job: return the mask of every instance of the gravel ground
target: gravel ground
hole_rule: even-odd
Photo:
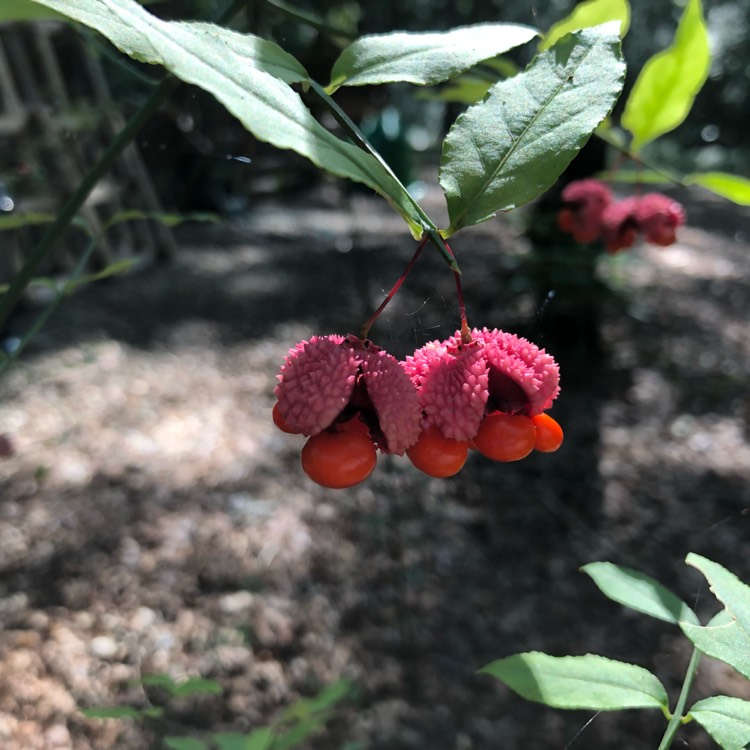
[[[590,560],[609,559],[656,575],[708,617],[717,607],[700,576],[683,565],[686,552],[698,551],[750,579],[750,445],[747,376],[750,366],[749,215],[718,202],[691,202],[689,225],[671,248],[642,247],[601,265],[599,295],[534,271],[537,258],[511,219],[496,220],[456,238],[472,324],[528,332],[562,362],[563,390],[553,413],[567,431],[561,451],[499,466],[473,455],[461,475],[443,482],[420,475],[404,459],[385,457],[368,483],[341,493],[311,485],[298,466],[302,439],[275,431],[270,419],[276,371],[290,345],[315,333],[356,331],[400,272],[413,247],[398,219],[362,195],[342,199],[324,188],[314,196],[291,196],[285,206],[266,202],[232,225],[188,227],[180,232],[181,252],[174,263],[98,284],[67,301],[0,386],[0,434],[6,435],[0,462],[0,746],[2,750],[156,748],[154,732],[129,720],[87,720],[79,708],[118,704],[140,707],[163,703],[163,695],[136,682],[142,675],[202,676],[220,682],[224,692],[169,702],[166,718],[168,732],[199,737],[210,731],[248,731],[274,718],[287,705],[343,677],[355,681],[355,695],[305,747],[331,749],[656,748],[664,727],[659,712],[562,713],[524,702],[477,669],[493,659],[534,648],[556,654],[600,653],[654,669],[675,697],[690,653],[675,628],[626,611],[604,599],[577,569]],[[457,324],[451,276],[437,258],[425,258],[371,334],[398,357],[427,340],[449,334]],[[721,692],[750,698],[749,684],[720,663],[705,660],[694,688],[695,697]],[[687,726],[683,745],[698,750],[713,747],[701,730]],[[27,309],[14,323],[23,331],[35,311]],[[556,294],[540,307],[548,281]]]

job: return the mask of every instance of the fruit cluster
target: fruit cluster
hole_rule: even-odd
[[[683,207],[676,201],[661,193],[652,193],[615,200],[611,191],[605,184],[594,178],[570,182],[563,190],[561,195],[563,204],[557,216],[557,223],[560,230],[573,236],[576,241],[584,244],[602,239],[607,251],[614,254],[633,245],[639,232],[643,234],[646,241],[661,246],[668,246],[675,242],[677,228],[685,223],[685,213]]]
[[[301,454],[302,468],[312,480],[328,488],[348,488],[366,479],[375,468],[378,452],[407,456],[418,469],[433,477],[443,478],[454,475],[464,466],[470,447],[495,461],[515,461],[526,457],[531,451],[552,452],[560,447],[563,437],[561,426],[545,412],[559,393],[559,367],[552,357],[529,341],[500,330],[467,330],[441,342],[429,342],[401,363],[368,340],[353,336],[328,335],[300,342],[288,353],[279,375],[275,393],[278,399],[273,411],[274,422],[282,431],[309,436]]]

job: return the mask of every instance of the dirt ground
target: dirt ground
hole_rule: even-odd
[[[182,227],[176,262],[93,286],[68,300],[0,385],[0,427],[13,453],[0,459],[0,746],[3,750],[155,748],[154,735],[131,720],[87,720],[78,709],[119,703],[142,708],[161,699],[133,682],[143,675],[202,676],[219,681],[224,693],[172,702],[168,709],[169,732],[199,737],[210,731],[248,731],[275,717],[285,706],[343,677],[353,680],[358,691],[305,747],[332,750],[436,750],[657,748],[665,722],[658,711],[602,714],[560,712],[526,702],[477,669],[495,659],[528,649],[560,654],[601,653],[655,670],[675,700],[690,652],[676,628],[627,611],[603,598],[578,567],[592,560],[610,560],[654,574],[708,617],[718,608],[701,577],[683,564],[688,551],[699,552],[750,579],[750,395],[750,213],[718,201],[694,200],[678,245],[664,249],[643,246],[601,264],[597,290],[577,284],[562,262],[550,273],[520,235],[516,218],[502,218],[456,236],[471,324],[528,333],[561,361],[563,390],[552,414],[563,424],[567,439],[559,452],[501,466],[473,454],[462,474],[446,481],[429,479],[398,457],[384,457],[369,482],[347,491],[329,491],[309,483],[298,465],[302,439],[275,431],[270,418],[276,372],[289,346],[314,334],[356,331],[396,278],[414,247],[399,219],[378,202],[325,189],[279,203],[260,203],[234,223]],[[397,357],[456,329],[453,277],[437,257],[425,257],[371,334]],[[696,698],[719,692],[750,698],[750,685],[717,661],[704,660],[693,692]],[[703,750],[714,746],[700,728],[690,725],[675,746]],[[27,309],[13,323],[24,331],[36,312]]]

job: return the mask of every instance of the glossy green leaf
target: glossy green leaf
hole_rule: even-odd
[[[485,99],[458,117],[444,142],[440,174],[440,182],[448,203],[450,227],[442,233],[447,236],[461,228],[479,223],[502,211],[524,204],[541,194],[551,186],[612,108],[621,90],[625,71],[620,52],[620,41],[613,24],[569,34],[549,50],[537,56],[525,72],[493,86]]]
[[[528,652],[514,655],[491,663],[479,671],[493,675],[525,699],[542,703],[551,707],[567,709],[613,710],[629,708],[665,708],[669,702],[666,693],[659,679],[647,670],[638,666],[595,655],[555,657],[539,652]]]
[[[735,575],[719,564],[694,553],[690,553],[686,559],[686,563],[698,569],[706,578],[709,583],[711,590],[736,620],[741,629],[750,637],[750,586],[744,583]]]
[[[750,744],[750,702],[737,698],[725,696],[714,696],[700,701],[693,705],[689,712],[693,719],[703,727],[724,750],[741,750]]]
[[[415,237],[421,236],[424,226],[423,218],[402,186],[373,156],[336,137],[317,122],[289,82],[306,80],[307,75],[301,65],[277,46],[253,36],[241,34],[206,23],[160,21],[133,0],[100,0],[94,5],[88,0],[37,0],[41,4],[53,8],[99,31],[124,52],[139,60],[161,64],[178,77],[211,93],[257,138],[282,149],[291,149],[306,157],[317,166],[339,176],[363,183],[382,195],[401,213]]]
[[[620,38],[624,38],[629,28],[631,12],[628,0],[587,0],[577,4],[569,15],[554,25],[550,29],[540,42],[539,49],[544,50],[552,46],[560,39],[567,34],[574,31],[600,25],[607,22],[616,21],[620,24],[619,34]]]
[[[581,570],[591,577],[600,590],[609,598],[625,606],[658,619],[675,624],[683,620],[698,625],[698,618],[686,603],[654,579],[641,572],[607,562],[595,562],[583,566]]]
[[[501,54],[530,40],[538,34],[537,30],[523,25],[507,23],[488,23],[455,28],[447,31],[422,33],[402,32],[363,36],[344,50],[334,64],[328,89],[330,93],[341,86],[354,86],[392,82],[406,82],[418,85],[432,85],[452,78],[481,61]]]
[[[47,20],[65,20],[65,17],[47,8],[42,7],[32,0],[4,0],[0,5],[0,22],[12,21]]]
[[[747,631],[743,630],[737,622],[728,611],[724,610],[711,620],[707,626],[702,627],[683,622],[679,624],[684,633],[699,650],[709,656],[722,661],[729,665],[750,680],[750,636]]]
[[[708,75],[710,66],[710,54],[707,28],[703,17],[701,0],[688,0],[671,46],[648,60],[637,79],[629,96],[620,123],[633,134],[632,148],[636,153],[647,143],[672,130],[682,123],[693,105],[695,97],[702,87]]]
[[[129,706],[112,706],[110,707],[99,707],[86,709],[82,709],[81,713],[88,718],[95,719],[121,719],[125,718],[134,719],[138,719],[142,718],[142,711]]]
[[[685,179],[688,184],[698,185],[714,193],[730,200],[740,205],[750,205],[750,179],[722,172],[710,172],[708,173],[696,173],[687,175]]]

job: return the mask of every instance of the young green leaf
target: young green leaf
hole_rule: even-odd
[[[120,719],[125,718],[134,719],[138,719],[142,718],[142,711],[129,706],[113,706],[111,707],[99,707],[86,709],[82,709],[81,713],[88,718],[95,719]]]
[[[685,622],[678,623],[684,633],[699,650],[709,656],[722,661],[729,665],[750,680],[750,636],[747,631],[743,630],[727,610],[718,613],[704,628]]]
[[[693,105],[695,97],[702,87],[708,75],[710,66],[710,54],[707,28],[703,17],[701,0],[688,0],[677,29],[673,44],[647,61],[639,75],[628,98],[620,123],[633,134],[632,149],[636,153],[647,143],[672,130],[682,123]]]
[[[737,698],[725,696],[714,696],[697,702],[690,710],[690,714],[714,739],[725,750],[741,750],[750,744],[750,702]]]
[[[630,708],[666,708],[668,704],[666,692],[659,679],[647,670],[636,665],[617,661],[595,655],[555,657],[539,652],[528,652],[510,656],[488,664],[479,672],[493,675],[524,698],[557,708],[569,709],[614,710]]]
[[[587,0],[577,4],[571,13],[566,17],[552,26],[540,42],[539,49],[544,50],[550,48],[561,38],[570,32],[599,25],[611,21],[618,21],[620,25],[619,37],[624,39],[630,24],[630,6],[628,0]]]
[[[37,3],[32,0],[5,0],[0,6],[0,22],[9,21],[50,20],[65,20],[65,17],[51,10],[40,7]]]
[[[711,590],[733,616],[742,630],[750,637],[750,586],[744,583],[735,575],[719,564],[694,553],[690,553],[686,559],[686,563],[698,569],[708,580]]]
[[[183,697],[200,694],[209,694],[220,695],[223,691],[221,685],[216,681],[203,678],[193,677],[177,684],[170,690],[175,697]]]
[[[685,179],[686,183],[698,185],[714,193],[730,200],[740,205],[750,205],[750,179],[723,172],[710,172],[708,173],[695,173],[687,175]]]
[[[331,93],[341,86],[356,86],[394,82],[406,82],[418,85],[431,85],[450,79],[481,61],[504,53],[531,40],[538,33],[536,29],[518,24],[504,23],[487,23],[455,28],[447,31],[422,33],[399,32],[361,37],[344,50],[333,65],[330,85],[326,88]]]
[[[591,577],[600,590],[609,598],[625,606],[658,619],[675,624],[681,621],[686,621],[698,625],[699,620],[688,605],[654,579],[641,572],[607,562],[595,562],[583,566],[581,570]]]
[[[624,70],[617,33],[613,23],[568,35],[549,50],[539,55],[523,73],[494,85],[484,100],[470,108],[456,120],[444,142],[440,174],[440,180],[448,205],[451,226],[441,234],[448,236],[461,228],[485,221],[496,214],[532,200],[550,187],[613,107],[623,83]]]
[[[415,237],[420,237],[425,229],[424,219],[406,191],[385,167],[371,155],[336,137],[318,123],[288,82],[305,80],[307,75],[302,67],[280,48],[250,35],[244,35],[206,23],[170,22],[162,21],[149,13],[134,0],[99,0],[95,6],[86,0],[38,0],[41,4],[55,9],[99,31],[123,51],[137,59],[161,64],[182,80],[200,87],[212,94],[257,138],[282,149],[291,149],[307,158],[317,166],[339,176],[363,183],[385,197],[404,218]]]

